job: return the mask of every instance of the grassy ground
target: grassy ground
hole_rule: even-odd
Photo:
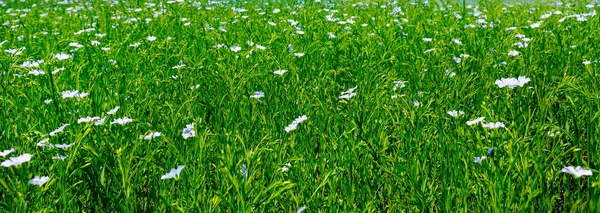
[[[503,212],[600,211],[600,180],[597,175],[579,177],[560,171],[566,166],[581,166],[596,173],[600,160],[600,124],[599,21],[592,5],[578,4],[507,5],[499,3],[482,3],[478,6],[412,3],[327,4],[308,1],[303,4],[250,2],[237,4],[182,1],[128,1],[30,2],[1,3],[0,25],[0,150],[6,150],[0,158],[0,212],[295,212],[305,206],[307,212]]]

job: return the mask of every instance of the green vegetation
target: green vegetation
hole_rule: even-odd
[[[477,5],[396,2],[392,3],[259,2],[125,1],[0,2],[0,107],[0,162],[0,212],[295,212],[304,206],[310,212],[600,212],[600,179],[597,174],[600,161],[600,63],[600,23],[593,4],[555,4],[511,5],[487,2]],[[562,172],[569,166],[583,166],[583,171]]]

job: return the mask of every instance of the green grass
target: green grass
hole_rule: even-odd
[[[600,161],[600,75],[598,67],[600,37],[598,16],[587,16],[583,23],[575,17],[559,20],[567,15],[591,13],[584,3],[558,6],[554,4],[508,5],[482,1],[477,9],[460,4],[412,4],[402,1],[392,4],[314,3],[296,4],[284,2],[216,3],[158,3],[149,6],[142,1],[125,1],[114,5],[104,1],[84,1],[67,4],[41,1],[37,2],[6,2],[0,14],[0,50],[0,150],[16,149],[0,161],[28,153],[33,155],[30,161],[13,167],[0,167],[0,212],[295,212],[304,205],[311,212],[600,212],[600,180],[596,174],[579,178],[560,171],[565,166],[579,166],[597,173]],[[513,89],[497,87],[496,79],[526,76],[532,81]],[[465,122],[485,116],[484,123],[501,121],[506,128],[490,129],[478,124],[470,126]],[[43,75],[28,75],[33,68],[22,68],[23,62],[42,59]],[[62,99],[63,90],[89,92],[88,97]],[[180,165],[186,166],[177,178],[161,180],[161,176]],[[103,125],[76,122],[88,116],[107,117]],[[195,121],[195,136],[184,140],[181,130]],[[36,146],[47,137],[50,144],[73,144],[65,149]],[[285,128],[302,114],[309,118],[288,133]],[[47,176],[51,179],[40,187],[28,182],[36,176]],[[341,93],[356,86],[355,97],[340,100]],[[116,118],[131,117],[133,122],[122,125],[110,123]],[[162,132],[161,136],[147,141],[139,138],[153,132]],[[524,49],[512,44],[523,41],[517,33],[530,39]],[[60,52],[74,56],[62,61],[53,57]],[[455,118],[446,112],[457,109],[466,113]],[[25,47],[20,56],[3,51]],[[71,124],[54,136],[48,135],[64,124]],[[264,98],[249,98],[256,91],[264,91]],[[541,15],[556,11],[562,12],[541,20]],[[84,46],[71,53],[73,41]],[[478,156],[488,156],[480,164],[473,161]],[[544,21],[538,29],[529,26],[540,20]],[[121,108],[112,116],[106,113],[117,106]],[[509,50],[518,50],[519,56],[508,56]],[[282,76],[273,74],[277,70],[288,70]],[[57,155],[69,156],[63,160],[52,160]],[[236,45],[242,48],[236,53],[229,48]],[[496,151],[492,156],[486,153],[491,147]],[[304,34],[297,34],[293,21]],[[248,9],[239,13],[231,7]],[[391,13],[398,6],[403,13]],[[327,21],[327,15],[340,20]],[[406,81],[404,88],[395,81]],[[470,55],[454,62],[462,54]],[[289,162],[288,172],[281,170]],[[293,53],[306,53],[299,58]],[[455,37],[462,45],[452,42]]]

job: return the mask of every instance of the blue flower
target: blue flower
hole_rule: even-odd
[[[487,150],[488,155],[493,156],[494,154],[494,148],[491,148]]]

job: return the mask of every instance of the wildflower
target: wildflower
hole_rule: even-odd
[[[74,56],[64,53],[60,53],[55,55],[54,54],[54,58],[60,61],[72,58]]]
[[[151,42],[156,40],[158,38],[154,36],[148,36],[146,39],[146,40],[151,41]]]
[[[475,157],[474,162],[476,163],[480,163],[488,157],[486,156],[482,156],[480,157]]]
[[[48,99],[43,101],[45,102],[43,103],[50,104],[52,101],[52,99]]]
[[[478,118],[466,122],[467,125],[471,126],[478,123],[482,122],[485,118],[486,117],[478,117]]]
[[[50,138],[45,138],[43,139],[36,144],[36,146],[41,147],[51,147],[52,149],[53,145],[49,144],[48,145],[49,139]]]
[[[54,147],[62,149],[66,149],[72,146],[74,144],[57,144],[55,145],[54,146]]]
[[[52,159],[55,160],[63,160],[67,158],[69,156],[58,155],[57,156],[53,156]]]
[[[46,73],[42,70],[38,69],[33,69],[35,70],[31,70],[28,74],[36,76],[40,75],[44,75]]]
[[[575,169],[573,166],[568,166],[570,167],[564,167],[562,170],[562,172],[571,174],[577,177],[578,178],[582,176],[592,176],[592,174],[593,174],[591,170],[586,170],[581,168],[583,167],[579,166],[578,165]]]
[[[88,117],[90,116],[83,118],[79,118],[77,122],[78,122],[78,124],[82,123],[86,123],[93,122],[100,119],[100,117]]]
[[[112,124],[118,124],[123,125],[125,124],[133,121],[133,119],[127,117],[123,117],[123,118],[114,119],[111,123]]]
[[[92,40],[91,43],[92,46],[96,46],[102,44],[100,42],[96,40]]]
[[[285,126],[285,131],[288,132],[295,130],[300,123],[307,120],[308,119],[306,115],[302,115],[295,119],[291,124],[286,127]]]
[[[425,42],[431,42],[432,40],[432,38],[423,38],[421,39]]]
[[[517,79],[517,83],[518,81],[517,85],[520,87],[523,87],[524,85],[525,84],[531,81],[530,80],[530,79],[524,76],[519,76]]]
[[[291,44],[288,44],[288,50],[286,51],[291,52],[293,51],[293,48]]]
[[[161,179],[171,179],[176,177],[180,174],[182,170],[185,166],[181,165],[176,168],[172,168],[169,172],[164,175],[161,176]]]
[[[495,81],[495,84],[498,85],[499,88],[502,88],[507,86],[511,89],[512,89],[518,86],[521,87],[525,84],[531,81],[530,80],[530,79],[524,76],[520,76],[517,78],[502,78]]]
[[[275,14],[279,13],[281,10],[277,8],[275,8],[272,13]]]
[[[462,45],[462,42],[459,40],[455,38],[452,39],[452,40],[455,44],[460,45]]]
[[[186,128],[183,129],[182,133],[182,137],[185,139],[192,137],[195,137],[196,135],[194,130],[195,122],[186,125]]]
[[[539,21],[530,25],[530,28],[536,28],[540,27],[540,26],[542,23],[542,21]]]
[[[265,50],[267,48],[265,46],[259,45],[258,44],[254,46],[256,47],[256,48],[261,50]]]
[[[515,56],[519,55],[519,52],[515,50],[510,50],[508,53],[509,56]]]
[[[426,53],[431,52],[435,50],[435,48],[430,48],[432,49],[425,50],[424,53]]]
[[[248,176],[247,170],[247,166],[244,164],[243,163],[240,167],[240,172],[244,178],[247,178]]]
[[[106,116],[98,120],[94,123],[95,126],[99,126],[103,124],[106,118]]]
[[[231,46],[230,49],[232,52],[237,52],[241,50],[242,48],[239,46]]]
[[[107,112],[107,114],[112,115],[116,113],[120,108],[120,106],[116,106],[116,107]]]
[[[420,106],[420,102],[417,100],[413,100],[413,102],[412,102],[414,106]]]
[[[140,139],[146,140],[150,140],[155,138],[161,136],[161,132],[153,132],[149,133],[150,134],[144,136],[140,136]]]
[[[142,44],[138,42],[135,43],[131,44],[130,43],[129,47],[137,47]]]
[[[39,60],[35,61],[34,60],[30,61],[25,61],[21,66],[21,67],[26,68],[35,68],[39,67],[43,62],[44,64],[44,60]]]
[[[493,156],[494,154],[494,148],[489,148],[487,151],[488,155]]]
[[[456,17],[454,18],[461,19],[462,17],[459,13],[455,12],[452,14]]]
[[[341,96],[337,97],[340,99],[349,99],[356,95],[357,94],[353,91],[357,89],[357,86],[354,87],[349,89],[348,90],[341,93]]]
[[[75,98],[80,99],[85,97],[89,95],[89,93],[84,92],[80,92],[77,90],[67,90],[62,92],[62,97],[63,99],[70,98]]]
[[[589,65],[592,63],[589,61],[583,61],[582,63],[585,65]]]
[[[286,70],[277,70],[273,72],[274,74],[278,75],[282,75],[288,71]]]
[[[13,147],[12,149],[8,150],[3,150],[5,151],[0,152],[0,156],[3,157],[4,157],[11,153],[15,151]]]
[[[69,126],[71,124],[65,124],[59,127],[55,130],[49,133],[50,136],[54,136],[58,133],[59,133],[63,131],[65,127]]]
[[[459,117],[457,116],[462,115],[466,114],[462,111],[461,111],[451,110],[453,111],[449,111],[446,113],[453,117]]]
[[[303,206],[299,208],[296,213],[300,213],[304,211],[307,207]]]
[[[283,172],[287,172],[289,169],[290,166],[291,168],[291,163],[288,162],[288,163],[284,165],[281,169],[282,174]]]
[[[504,128],[505,126],[505,124],[501,122],[491,122],[483,124],[482,123],[482,127],[485,128],[495,129],[498,128]]]
[[[263,97],[264,97],[264,92],[260,91],[255,91],[253,95],[250,96],[250,98],[259,99]]]
[[[39,177],[40,176],[36,176],[28,182],[31,183],[29,184],[41,186],[46,183],[46,182],[50,180],[51,179],[47,176]]]
[[[32,155],[27,153],[17,157],[12,157],[9,159],[5,161],[0,164],[1,166],[6,167],[17,166],[23,163],[28,162],[31,160]]]
[[[297,57],[301,57],[305,55],[304,53],[295,53],[293,54]]]

